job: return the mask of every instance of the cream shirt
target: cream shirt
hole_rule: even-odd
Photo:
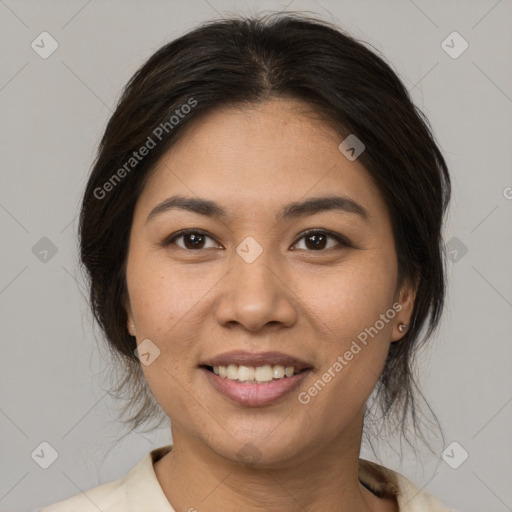
[[[93,488],[87,491],[44,508],[40,512],[101,512],[176,512],[164,494],[155,473],[153,464],[173,448],[169,445],[151,451],[123,478]],[[434,497],[420,490],[410,481],[400,474],[374,463],[360,459],[359,468],[359,478],[361,482],[379,496],[396,497],[400,512],[454,512],[444,506]],[[190,511],[195,511],[191,506]]]

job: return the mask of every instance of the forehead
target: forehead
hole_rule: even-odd
[[[211,198],[239,216],[243,211],[248,215],[273,208],[280,211],[283,204],[306,197],[341,194],[365,205],[371,216],[385,214],[385,206],[369,173],[358,160],[350,161],[339,151],[338,147],[343,138],[336,130],[320,118],[308,105],[296,100],[275,99],[249,106],[219,108],[190,123],[177,141],[156,165],[139,200],[140,208],[146,210],[171,195],[177,194]]]

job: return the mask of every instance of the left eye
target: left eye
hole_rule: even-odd
[[[312,247],[314,251],[333,248],[333,246],[326,247],[327,241],[329,238],[336,241],[337,245],[344,246],[349,246],[348,241],[343,237],[329,231],[323,230],[309,230],[300,237],[299,241],[304,240],[305,245],[307,249],[311,249]]]
[[[292,246],[296,246],[300,241],[304,240],[305,250],[321,251],[325,249],[329,249],[336,245],[345,246],[350,246],[349,242],[342,236],[329,231],[323,230],[313,229],[304,233]],[[164,241],[163,245],[167,246],[175,243],[176,240],[183,239],[185,245],[175,244],[179,247],[186,250],[197,250],[215,247],[217,246],[214,242],[208,247],[204,247],[205,239],[210,238],[213,242],[213,238],[204,231],[191,229],[179,232]],[[328,239],[334,240],[336,243],[327,247],[327,243]]]

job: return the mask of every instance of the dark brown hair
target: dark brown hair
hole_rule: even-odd
[[[376,393],[384,418],[398,418],[403,432],[406,419],[410,414],[416,428],[416,385],[412,369],[414,354],[436,329],[443,307],[445,292],[445,258],[441,232],[443,219],[450,195],[450,179],[444,159],[434,140],[425,117],[412,103],[406,89],[390,66],[373,50],[328,23],[297,14],[279,13],[263,17],[239,17],[206,23],[159,49],[130,79],[106,128],[83,198],[79,229],[82,261],[89,279],[91,308],[123,372],[115,393],[125,392],[131,408],[136,410],[127,422],[134,428],[162,412],[147,386],[135,353],[136,341],[127,331],[125,265],[134,207],[152,169],[186,127],[201,115],[228,104],[241,107],[276,97],[300,99],[340,132],[340,140],[354,133],[367,147],[359,158],[377,185],[390,213],[398,261],[399,285],[407,280],[417,285],[416,300],[409,328],[403,339],[392,344]],[[131,160],[141,147],[150,145],[150,139],[155,143],[143,158]]]

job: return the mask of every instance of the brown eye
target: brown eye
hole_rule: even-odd
[[[169,245],[174,244],[176,240],[183,239],[183,245],[175,244],[180,248],[188,250],[196,250],[208,248],[217,246],[214,244],[209,247],[205,247],[205,240],[209,239],[213,240],[208,234],[202,231],[198,230],[186,230],[178,233],[167,239],[164,243],[165,246]]]
[[[338,246],[348,246],[350,245],[345,238],[329,231],[323,230],[310,230],[305,233],[302,236],[299,240],[304,240],[306,250],[311,251],[321,251]],[[335,240],[337,243],[327,247],[328,241],[330,239]]]
[[[348,240],[342,236],[326,230],[312,229],[303,234],[299,241],[304,240],[305,248],[308,252],[321,252],[327,249],[331,249],[337,247],[344,247],[351,246]],[[163,242],[162,246],[176,245],[180,248],[186,250],[198,250],[219,247],[214,241],[212,237],[205,232],[200,230],[189,229],[174,234]],[[206,246],[208,238],[212,241],[210,246]],[[179,244],[175,242],[183,238],[183,242]],[[333,240],[336,242],[329,245],[329,240]],[[296,247],[298,242],[293,245]]]

